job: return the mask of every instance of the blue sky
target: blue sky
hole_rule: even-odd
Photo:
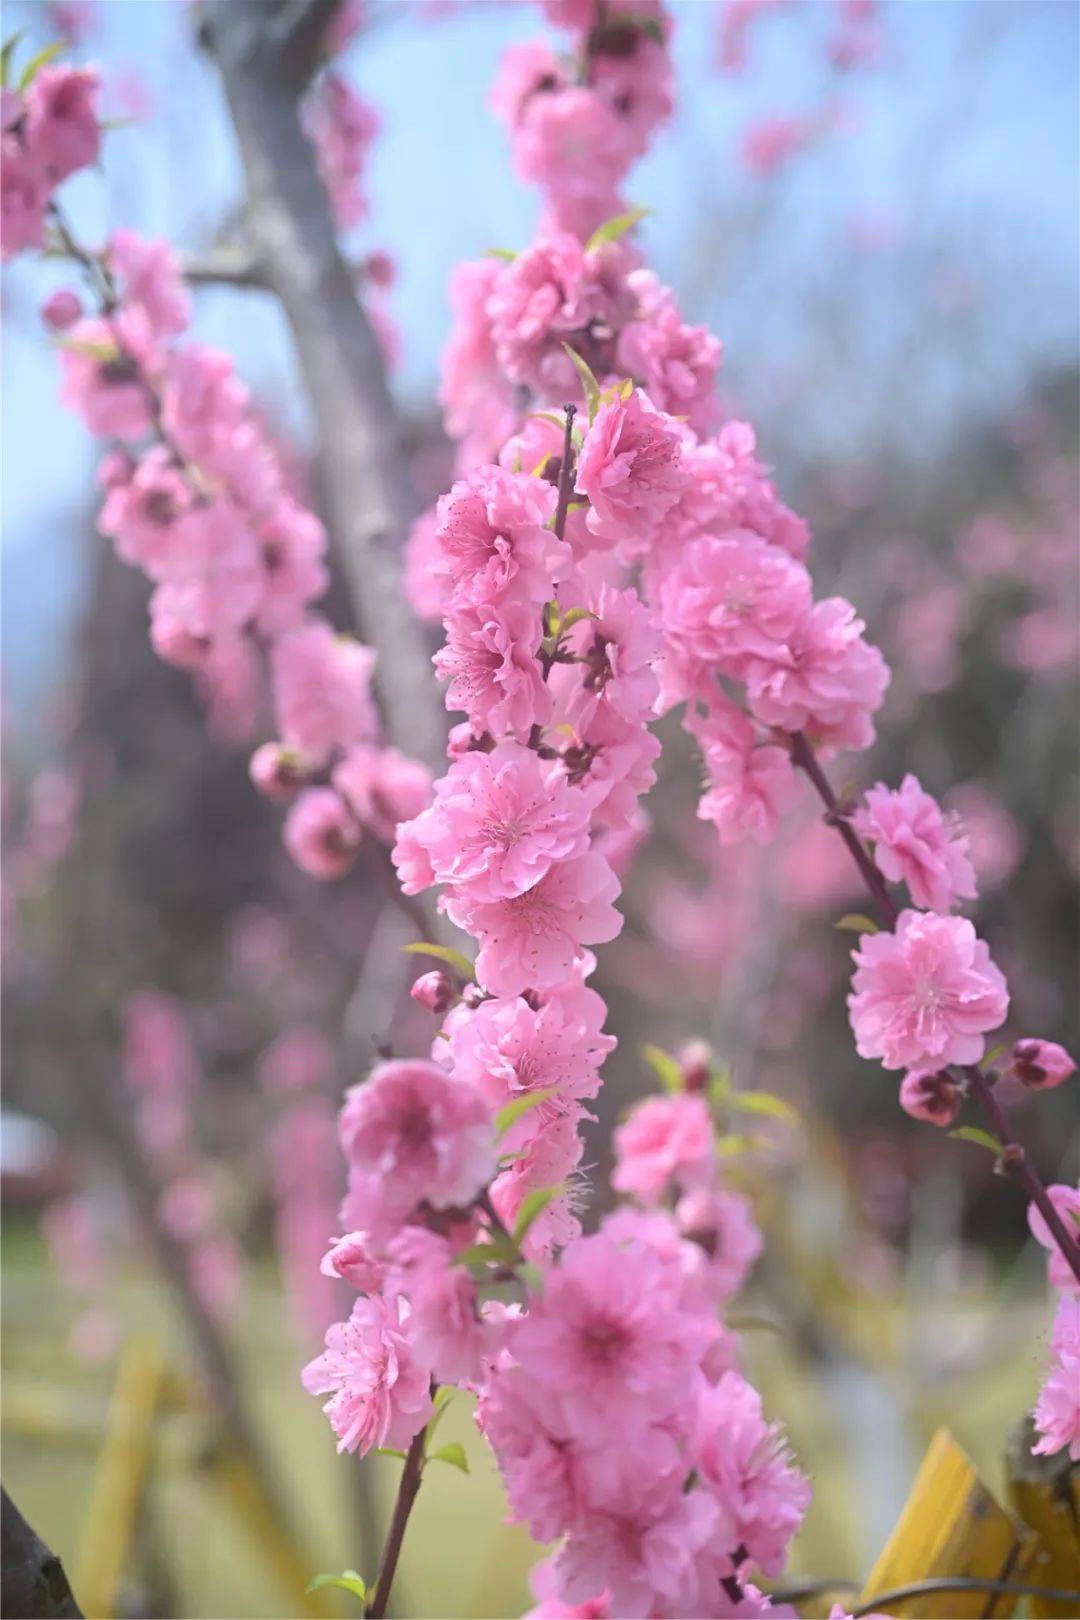
[[[733,402],[757,422],[769,456],[793,469],[825,457],[844,466],[883,456],[917,464],[942,453],[972,424],[1010,408],[1048,365],[1075,363],[1078,349],[1077,8],[1070,0],[884,0],[885,60],[878,70],[830,82],[822,59],[828,0],[809,0],[760,24],[743,77],[723,78],[711,68],[712,0],[676,2],[680,114],[629,182],[632,200],[654,209],[645,229],[647,252],[693,318],[708,320],[726,341],[725,385]],[[401,267],[394,308],[405,346],[396,385],[403,401],[419,407],[430,399],[448,319],[446,288],[452,264],[491,245],[517,246],[528,239],[537,203],[511,176],[504,137],[485,101],[501,49],[543,27],[533,6],[505,0],[435,18],[416,0],[390,0],[377,27],[352,50],[348,69],[385,120],[370,172],[371,218],[355,237],[359,247],[388,247]],[[55,359],[34,315],[43,293],[69,279],[63,268],[22,261],[5,272],[3,453],[4,670],[9,701],[18,716],[61,668],[80,597],[87,546],[86,513],[96,453],[79,424],[57,407]],[[100,26],[87,48],[113,74],[134,70],[147,82],[156,110],[149,128],[110,134],[103,172],[79,176],[69,187],[70,210],[91,239],[122,222],[196,248],[238,197],[238,169],[215,78],[186,42],[186,8],[175,0],[99,0]],[[308,422],[279,317],[267,299],[221,291],[199,293],[196,335],[232,349],[244,374],[302,436]],[[829,90],[844,96],[858,120],[854,134],[829,139],[776,182],[749,181],[735,159],[738,137],[753,116],[812,109]],[[889,249],[867,254],[851,247],[852,220],[868,216],[887,220],[896,237]],[[8,3],[6,24],[46,38],[43,5]]]

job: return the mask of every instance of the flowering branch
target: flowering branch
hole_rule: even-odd
[[[1080,1243],[1071,1236],[1027,1154],[993,1092],[991,1081],[975,1063],[949,1067],[947,1071],[959,1075],[990,1121],[1002,1149],[998,1162],[999,1172],[1015,1180],[1039,1210],[1074,1275],[1080,1281]],[[884,879],[844,811],[805,734],[799,732],[791,741],[792,762],[807,776],[826,808],[826,823],[836,829],[848,849],[872,897],[890,927],[896,926],[900,913],[890,895]]]

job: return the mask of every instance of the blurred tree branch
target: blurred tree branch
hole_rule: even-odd
[[[0,1613],[15,1620],[80,1620],[83,1615],[72,1593],[60,1559],[45,1545],[24,1518],[5,1490],[0,1489],[0,1565],[2,1569],[2,1585],[0,1589]]]
[[[253,252],[286,315],[317,422],[328,517],[345,566],[361,635],[378,652],[377,678],[388,734],[406,751],[433,764],[441,752],[441,726],[424,635],[402,594],[400,551],[412,511],[400,429],[376,337],[357,296],[354,278],[339,248],[324,189],[300,117],[300,98],[320,60],[321,41],[333,11],[331,0],[207,0],[202,19],[200,41],[219,67],[247,178],[247,228]]]

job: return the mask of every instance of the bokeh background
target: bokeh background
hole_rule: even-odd
[[[58,404],[55,357],[36,311],[69,268],[25,259],[5,272],[3,309],[4,1045],[4,1476],[16,1500],[77,1576],[104,1524],[128,1522],[100,1462],[148,1440],[120,1591],[128,1614],[279,1616],[299,1613],[277,1530],[264,1524],[199,1385],[212,1344],[253,1421],[305,1571],[364,1568],[399,1465],[335,1457],[329,1430],[296,1379],[327,1321],[348,1308],[316,1270],[339,1190],[332,1107],[391,1027],[399,1050],[419,1050],[428,1033],[408,1001],[403,923],[372,863],[329,890],[296,872],[280,850],[278,816],[249,788],[245,747],[212,735],[183,675],[155,661],[146,642],[146,588],[94,531],[96,448]],[[722,3],[675,0],[679,112],[632,179],[647,253],[692,320],[708,321],[725,340],[724,403],[753,422],[784,498],[812,521],[817,587],[853,597],[896,672],[874,756],[858,761],[859,785],[911,771],[967,818],[983,894],[980,925],[1013,985],[1012,1031],[1077,1043],[1077,779],[1080,10],[1068,0],[883,0],[867,60],[834,60],[835,0],[773,5],[753,25],[739,72],[724,67]],[[618,1036],[589,1153],[601,1183],[612,1122],[653,1081],[640,1048],[706,1038],[743,1086],[772,1090],[798,1109],[802,1125],[766,1124],[743,1173],[769,1238],[746,1309],[773,1325],[747,1333],[754,1372],[817,1486],[793,1573],[859,1578],[890,1531],[930,1432],[944,1420],[995,1482],[1007,1433],[1035,1397],[1048,1323],[1042,1261],[988,1155],[905,1119],[891,1079],[854,1056],[842,1005],[850,938],[833,926],[862,896],[810,803],[770,851],[723,851],[694,815],[694,766],[672,729],[648,841],[627,888],[628,925],[600,968]],[[371,211],[350,247],[392,254],[393,386],[408,427],[418,508],[443,488],[450,468],[434,401],[450,271],[458,259],[529,240],[536,200],[516,183],[486,97],[501,51],[544,27],[525,1],[374,0],[344,69],[383,118],[370,161]],[[175,0],[85,0],[83,55],[102,64],[113,115],[103,168],[71,183],[70,213],[88,240],[123,222],[197,253],[227,228],[240,202],[239,167],[216,76],[192,44],[193,10]],[[527,1538],[504,1526],[496,1479],[461,1400],[446,1420],[474,1469],[425,1484],[402,1567],[400,1612],[505,1616],[526,1606]],[[278,308],[262,293],[207,287],[197,292],[196,336],[230,349],[281,439],[310,454],[310,415]],[[149,1062],[167,1066],[190,1146],[190,1175],[167,1189],[148,1184],[106,1105]],[[1048,1180],[1077,1175],[1076,1103],[1007,1097]],[[55,7],[10,0],[3,27],[41,45],[56,35]],[[147,1208],[165,1211],[172,1249],[149,1240]],[[802,133],[772,157],[778,120]],[[160,1371],[160,1417],[144,1417]]]

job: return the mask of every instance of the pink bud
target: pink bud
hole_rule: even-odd
[[[454,987],[447,973],[440,968],[424,974],[411,985],[410,994],[417,1003],[436,1016],[440,1016],[449,1009],[455,998]]]
[[[682,1071],[683,1083],[687,1092],[698,1092],[707,1089],[712,1068],[713,1058],[712,1051],[708,1044],[702,1041],[693,1041],[685,1045],[677,1055],[677,1060]]]
[[[361,838],[361,831],[345,803],[332,788],[304,788],[290,809],[284,827],[284,840],[289,853],[299,866],[311,876],[324,880],[333,880],[344,874],[352,866]]]
[[[960,1104],[960,1089],[948,1074],[913,1069],[904,1078],[900,1087],[899,1099],[901,1106],[911,1117],[942,1127],[950,1126],[956,1117]]]
[[[57,332],[66,330],[82,317],[83,309],[79,297],[72,289],[64,288],[53,292],[42,306],[41,313],[43,321],[50,330]]]
[[[306,780],[299,755],[277,743],[266,743],[256,750],[249,763],[249,774],[256,788],[268,797],[276,799],[290,799]]]
[[[373,285],[386,288],[391,287],[396,279],[396,268],[393,258],[387,252],[379,250],[369,254],[364,262],[364,272],[367,278]]]
[[[1010,1075],[1032,1090],[1045,1090],[1054,1088],[1076,1071],[1076,1064],[1067,1051],[1057,1043],[1032,1038],[1017,1040],[1013,1045]]]

